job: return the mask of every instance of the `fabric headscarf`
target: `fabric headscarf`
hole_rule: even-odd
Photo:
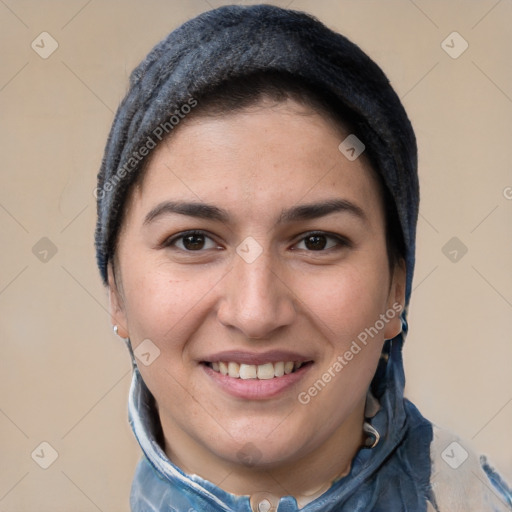
[[[122,211],[130,186],[140,172],[145,157],[184,115],[194,115],[192,110],[196,97],[227,80],[261,71],[283,73],[297,77],[333,95],[344,108],[371,158],[376,171],[382,177],[396,208],[405,244],[406,279],[406,303],[402,313],[403,333],[395,339],[395,357],[401,357],[401,345],[407,330],[406,309],[410,298],[415,259],[415,241],[419,202],[416,141],[413,129],[401,102],[384,73],[359,47],[340,34],[329,29],[315,18],[305,13],[266,5],[250,6],[225,6],[202,14],[178,27],[156,46],[131,74],[129,91],[119,107],[107,142],[96,189],[98,216],[95,236],[97,261],[103,281],[107,284],[107,263],[113,257],[115,241],[119,231]],[[371,386],[378,397],[388,384],[384,374],[387,366],[381,362]],[[400,359],[398,369],[403,391],[404,377]],[[388,342],[382,351],[387,356],[392,349]]]
[[[172,127],[176,121],[173,117],[184,115],[194,98],[201,96],[204,91],[232,78],[262,71],[280,72],[297,77],[332,94],[350,114],[351,122],[373,161],[375,169],[382,177],[395,203],[405,243],[407,279],[406,305],[410,297],[415,258],[415,237],[419,198],[416,140],[411,124],[399,99],[382,70],[356,45],[340,34],[329,29],[315,18],[305,13],[266,5],[250,6],[227,6],[206,12],[187,22],[172,32],[153,49],[131,75],[129,90],[117,111],[106,146],[96,189],[98,216],[95,238],[98,264],[103,280],[107,284],[107,265],[113,256],[115,240],[119,230],[122,211],[130,186],[136,178],[144,161],[145,147],[149,151]],[[406,415],[402,404],[404,383],[401,349],[407,328],[405,308],[402,314],[403,332],[384,346],[385,358],[379,365],[372,387],[377,398],[388,402],[372,421],[379,432],[398,438],[404,433]],[[380,442],[375,451],[384,460],[394,444]],[[134,363],[135,379],[139,381],[138,391],[148,393]],[[408,491],[412,500],[417,489],[412,485]],[[426,436],[421,445],[427,450],[430,437]]]
[[[275,71],[297,76],[312,84],[331,91],[353,117],[359,136],[376,163],[376,170],[383,178],[395,203],[405,241],[407,272],[406,303],[410,296],[415,257],[415,238],[419,201],[416,139],[406,112],[384,73],[360,48],[343,36],[331,30],[310,15],[267,5],[250,6],[228,6],[206,12],[182,25],[157,45],[131,74],[129,91],[119,107],[108,139],[96,189],[98,216],[95,238],[98,264],[103,280],[107,284],[107,263],[112,258],[120,217],[128,189],[140,170],[146,151],[175,123],[175,119],[190,110],[190,99],[201,95],[204,90],[231,78],[260,71]]]

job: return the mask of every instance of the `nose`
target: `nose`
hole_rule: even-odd
[[[296,313],[294,295],[291,287],[291,283],[287,283],[279,268],[276,256],[272,256],[269,250],[264,250],[253,262],[247,262],[237,254],[234,257],[234,266],[223,281],[223,294],[217,314],[219,320],[224,326],[237,329],[248,339],[267,339],[277,330],[293,323]]]

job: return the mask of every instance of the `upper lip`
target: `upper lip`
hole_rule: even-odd
[[[229,350],[208,355],[201,359],[202,362],[235,362],[243,364],[258,365],[269,363],[293,361],[294,362],[303,362],[312,361],[312,358],[291,351],[279,350],[272,350],[259,353],[236,350]]]

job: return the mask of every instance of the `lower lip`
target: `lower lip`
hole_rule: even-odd
[[[234,378],[227,376],[215,371],[205,364],[201,365],[207,376],[213,380],[222,390],[235,397],[252,400],[262,400],[272,398],[284,392],[302,379],[314,364],[310,363],[289,374],[286,374],[281,377],[275,377],[271,379],[246,379]]]

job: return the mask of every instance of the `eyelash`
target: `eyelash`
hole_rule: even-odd
[[[329,247],[326,249],[315,250],[301,249],[311,253],[317,253],[326,252],[346,247],[351,247],[352,243],[344,237],[323,231],[312,231],[304,234],[300,240],[295,245],[312,236],[323,236],[329,239],[335,240],[338,246]],[[175,247],[175,242],[183,239],[187,236],[194,235],[200,235],[213,241],[213,238],[204,231],[200,230],[189,230],[191,231],[186,231],[173,236],[167,239],[163,242],[162,247],[170,248]],[[178,250],[189,253],[199,253],[209,249],[191,250],[178,248]]]

